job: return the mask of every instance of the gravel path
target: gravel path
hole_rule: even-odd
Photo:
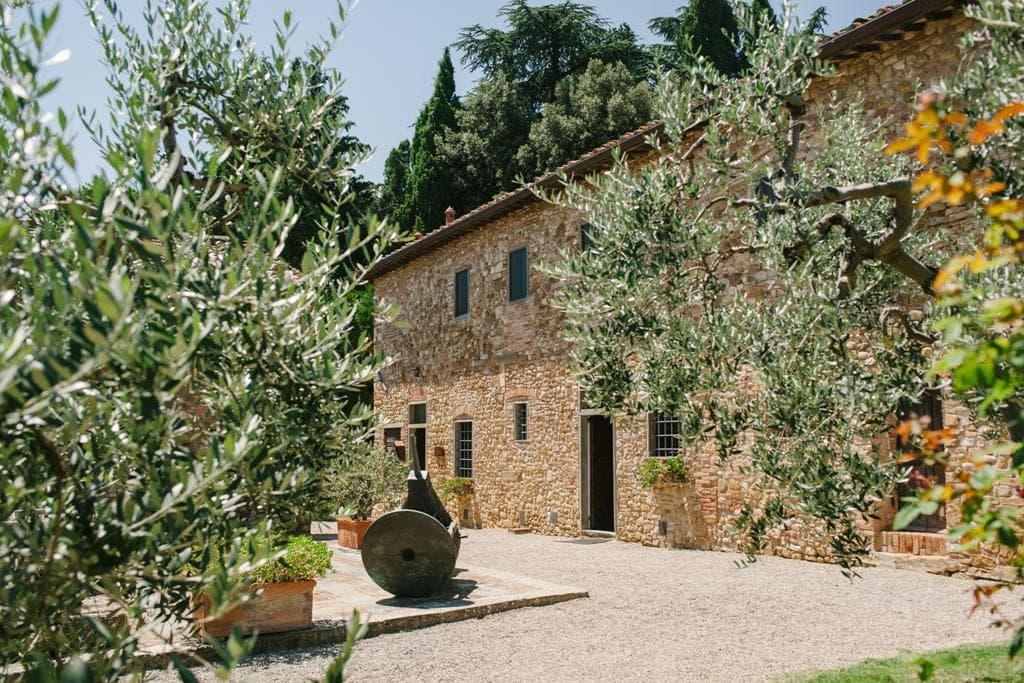
[[[612,541],[588,544],[535,535],[514,536],[502,530],[467,530],[460,558],[467,563],[500,569],[588,590],[591,598],[368,639],[359,644],[346,673],[350,681],[621,681],[625,680],[754,681],[770,679],[789,672],[851,664],[865,658],[896,655],[901,649],[928,650],[965,643],[998,641],[1006,636],[990,626],[984,613],[967,618],[972,602],[970,581],[903,570],[864,569],[861,578],[849,582],[835,566],[767,557],[742,570],[733,564],[741,557],[730,553],[658,549]],[[255,656],[238,672],[237,681],[300,681],[319,677],[340,646]]]

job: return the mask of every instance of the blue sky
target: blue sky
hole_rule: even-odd
[[[344,36],[329,62],[346,78],[344,93],[349,97],[355,135],[375,149],[374,157],[360,169],[370,180],[380,181],[385,156],[400,140],[411,135],[411,126],[430,91],[442,49],[456,40],[461,28],[474,24],[497,26],[497,11],[505,0],[361,0],[351,8]],[[51,97],[53,106],[60,106],[70,115],[78,105],[94,110],[103,109],[108,92],[99,47],[79,0],[61,0],[61,15],[52,46],[54,51],[69,47],[72,59],[53,68],[63,82]],[[250,16],[250,33],[259,45],[268,45],[273,35],[273,22],[290,8],[298,25],[293,48],[297,52],[321,31],[327,17],[334,17],[334,3],[328,0],[254,0]],[[686,0],[590,0],[600,14],[615,24],[628,23],[646,43],[656,41],[645,26],[651,17],[670,15]],[[837,30],[855,18],[873,13],[885,0],[798,0],[798,11],[802,16],[823,3],[829,11],[829,30]],[[74,143],[81,180],[100,168],[101,160],[89,137],[80,131]],[[455,52],[457,86],[460,96],[471,88],[477,76],[462,69]],[[126,0],[120,3],[124,12],[140,11],[142,0]]]

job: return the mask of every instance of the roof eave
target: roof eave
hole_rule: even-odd
[[[873,42],[881,36],[899,29],[907,24],[926,17],[931,13],[954,7],[962,3],[957,0],[910,0],[885,13],[869,20],[824,42],[819,53],[819,59],[832,60],[842,57],[845,53]]]

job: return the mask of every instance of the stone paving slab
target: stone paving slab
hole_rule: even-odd
[[[395,598],[375,585],[365,572],[358,552],[338,548],[333,558],[334,572],[319,581],[314,592],[314,621],[345,618],[356,608],[368,624],[368,636],[414,629],[441,623],[481,617],[489,614],[530,606],[541,606],[589,596],[587,592],[579,589],[529,578],[506,572],[459,563],[451,583],[435,595],[424,598]]]
[[[453,580],[437,594],[423,598],[395,598],[375,585],[365,571],[358,551],[334,547],[333,571],[318,581],[313,598],[313,626],[306,629],[258,636],[255,652],[267,652],[345,642],[346,622],[354,608],[360,611],[362,621],[368,625],[366,637],[416,629],[527,607],[542,606],[589,596],[587,592],[576,588],[533,579],[507,572],[458,563]],[[178,644],[154,643],[143,649],[141,664],[147,667],[165,667],[173,653],[186,661],[199,657],[208,660],[216,659],[216,651],[200,641],[180,634],[173,638]]]

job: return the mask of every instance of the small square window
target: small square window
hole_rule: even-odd
[[[396,442],[401,440],[401,428],[391,427],[393,428],[384,428],[383,432],[385,449],[397,454],[397,450],[395,444]]]
[[[409,405],[409,424],[414,425],[421,425],[426,424],[427,420],[426,405],[425,403],[414,403]]]
[[[528,411],[526,402],[515,402],[513,405],[513,421],[514,439],[517,441],[526,441],[528,438]]]
[[[528,296],[528,254],[526,246],[509,252],[509,301],[516,301],[524,299]]]
[[[677,417],[659,414],[651,414],[649,426],[651,456],[657,458],[666,458],[676,456],[680,450],[681,421]]]
[[[457,477],[472,478],[473,474],[473,425],[471,421],[460,421],[455,423],[455,473]]]
[[[454,280],[454,317],[457,318],[468,315],[469,311],[469,268],[458,271],[455,275]]]

